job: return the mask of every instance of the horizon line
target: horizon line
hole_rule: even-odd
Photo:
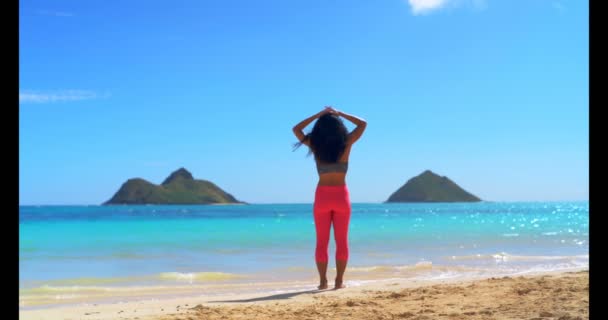
[[[103,203],[99,204],[19,204],[19,207],[32,206],[106,206],[110,207],[111,206],[202,206],[235,205],[284,205],[307,204],[312,204],[315,202],[261,202],[257,203],[251,202],[247,202],[243,203],[220,203],[198,204],[118,204],[104,205]],[[589,202],[589,199],[578,199],[576,200],[484,200],[472,202],[468,202],[464,201],[460,202],[388,202],[384,201],[380,202],[373,201],[367,202],[351,202],[351,204],[436,204],[440,203],[449,204],[476,203],[506,203],[539,202]]]

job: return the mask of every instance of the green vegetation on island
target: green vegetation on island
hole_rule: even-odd
[[[130,179],[124,183],[111,199],[104,203],[104,205],[125,204],[217,204],[242,203],[210,181],[202,180],[195,180],[190,172],[182,167],[174,172],[160,185],[153,184],[143,179],[137,178]]]
[[[405,184],[391,195],[386,202],[477,202],[482,201],[478,197],[464,190],[455,183],[445,176],[440,176],[427,169],[421,174],[408,180]]]

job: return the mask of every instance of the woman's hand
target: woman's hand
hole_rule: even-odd
[[[328,113],[336,115],[339,115],[339,112],[332,107],[330,106],[326,106],[324,110],[324,113]]]

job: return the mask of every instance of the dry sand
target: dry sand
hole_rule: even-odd
[[[33,319],[131,319],[150,320],[281,319],[359,319],[363,320],[380,319],[530,319],[547,320],[551,319],[568,320],[589,318],[589,271],[579,271],[525,276],[455,281],[414,282],[403,280],[379,281],[375,283],[337,290],[310,290],[272,295],[258,294],[178,298],[119,303],[61,307],[33,310],[20,310],[20,319],[26,320]]]

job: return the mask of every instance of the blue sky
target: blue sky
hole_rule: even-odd
[[[226,1],[20,1],[20,6],[19,152],[20,204],[98,204],[109,199],[127,178],[140,177],[157,184],[173,171],[184,166],[198,178],[212,181],[241,200],[254,203],[312,203],[317,179],[314,163],[303,148],[292,153],[293,125],[329,105],[368,120],[366,133],[353,148],[347,180],[353,202],[381,202],[412,177],[427,169],[448,177],[485,201],[588,200],[588,133],[588,2],[568,0],[476,0]]]

